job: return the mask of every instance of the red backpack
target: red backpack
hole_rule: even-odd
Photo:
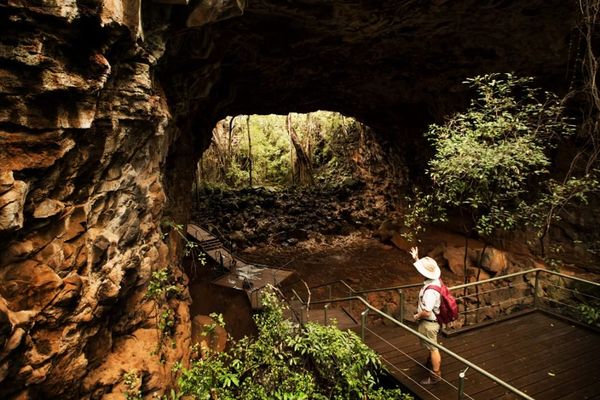
[[[441,286],[433,285],[428,285],[425,290],[430,289],[430,288],[436,291],[440,294],[440,302],[439,313],[436,313],[436,317],[437,321],[443,324],[447,324],[457,319],[458,317],[458,306],[454,297],[450,293],[446,285],[440,280]]]

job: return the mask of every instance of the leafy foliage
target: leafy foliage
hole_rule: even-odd
[[[158,354],[162,363],[164,360],[163,347],[166,340],[174,335],[177,321],[175,312],[171,307],[169,300],[182,294],[183,290],[181,284],[173,275],[171,269],[165,268],[153,272],[146,291],[145,298],[153,300],[156,307],[157,320],[156,324],[158,329],[159,335],[156,348],[153,353]]]
[[[600,308],[585,304],[580,304],[578,308],[585,322],[590,325],[600,325]]]
[[[163,235],[163,239],[167,237],[170,232],[175,232],[180,239],[184,241],[184,247],[183,252],[185,257],[190,256],[194,269],[198,268],[198,264],[201,266],[205,266],[207,263],[206,254],[202,251],[197,243],[189,239],[184,233],[184,224],[178,224],[174,222],[169,220],[164,220],[161,224],[166,231]]]
[[[251,140],[251,156],[247,135],[246,116],[242,116],[230,117],[219,122],[213,131],[211,146],[205,152],[199,165],[199,185],[215,185],[224,184],[229,187],[238,188],[248,185],[249,179],[249,163],[252,163],[253,184],[272,187],[291,186],[295,184],[295,175],[297,155],[288,135],[285,115],[252,115],[249,121]],[[358,122],[335,112],[318,111],[307,114],[292,114],[292,128],[297,134],[301,145],[309,160],[319,182],[326,184],[338,182],[342,178],[351,177],[353,170],[351,156],[358,138]]]
[[[254,317],[259,333],[255,339],[245,338],[234,344],[228,352],[210,353],[203,359],[195,360],[189,369],[177,368],[180,374],[178,382],[181,395],[190,395],[200,399],[328,399],[410,399],[398,390],[376,388],[377,376],[381,366],[376,354],[371,350],[351,331],[343,332],[334,327],[309,324],[301,327],[284,318],[283,309],[273,293],[268,293],[263,300],[264,312]]]
[[[421,204],[414,207],[422,215],[444,219],[449,209],[458,209],[469,214],[473,222],[472,228],[481,235],[489,235],[496,229],[511,230],[521,225],[530,224],[533,210],[540,214],[548,211],[543,202],[557,194],[557,185],[551,186],[549,174],[550,160],[549,153],[560,138],[573,133],[575,128],[563,115],[563,107],[554,94],[531,88],[532,78],[520,78],[508,73],[477,76],[466,81],[478,94],[464,113],[455,114],[443,125],[430,125],[427,136],[435,151],[434,157],[430,160],[427,172],[432,182],[432,193],[416,199]],[[419,214],[416,219],[423,220]]]
[[[476,90],[478,95],[466,112],[454,116],[443,125],[431,125],[427,135],[435,150],[435,155],[429,164],[428,173],[432,180],[437,201],[449,207],[464,207],[473,215],[476,231],[484,235],[490,235],[495,228],[512,229],[527,215],[521,213],[521,203],[536,199],[531,196],[531,187],[541,189],[539,184],[547,177],[550,164],[548,151],[560,136],[571,134],[575,128],[562,115],[562,107],[555,96],[547,92],[542,93],[529,87],[533,78],[518,78],[510,74],[492,74],[469,79],[465,81]]]
[[[171,271],[167,268],[166,268],[153,272],[145,296],[146,298],[155,300],[159,302],[163,302],[176,295],[181,293],[182,290],[173,277]]]
[[[141,383],[141,379],[138,375],[137,371],[133,370],[133,371],[126,372],[123,376],[123,382],[126,388],[125,396],[127,400],[139,400],[143,399],[141,390],[139,388]]]

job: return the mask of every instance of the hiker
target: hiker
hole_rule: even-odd
[[[441,301],[441,296],[438,291],[427,287],[433,285],[439,287],[443,286],[440,280],[441,271],[435,260],[429,257],[418,258],[418,248],[412,247],[410,253],[415,261],[413,264],[416,268],[418,272],[426,278],[419,293],[419,299],[417,308],[417,312],[413,317],[415,321],[418,321],[418,332],[437,343],[437,336],[440,329],[440,325],[436,317],[439,312]],[[419,383],[426,385],[438,383],[441,379],[441,355],[437,347],[421,339],[421,345],[429,351],[427,365],[431,365],[430,375]]]

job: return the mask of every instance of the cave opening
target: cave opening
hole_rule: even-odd
[[[345,278],[364,288],[381,285],[394,274],[399,275],[397,258],[402,258],[400,251],[389,244],[382,244],[379,239],[389,240],[400,216],[403,190],[407,182],[408,169],[402,160],[401,152],[369,127],[355,119],[336,112],[315,111],[307,113],[229,116],[218,121],[212,131],[212,139],[197,164],[190,221],[208,231],[221,240],[232,254],[251,264],[291,269],[310,285],[329,280]],[[192,315],[205,315],[217,311],[224,316],[230,334],[238,338],[253,332],[248,300],[240,293],[209,284],[229,272],[210,259],[205,269],[193,267],[189,258],[185,266],[191,279]],[[381,265],[388,271],[381,274]]]

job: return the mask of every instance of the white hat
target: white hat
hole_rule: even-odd
[[[437,279],[441,276],[441,271],[437,263],[433,258],[429,257],[423,257],[413,263],[417,270],[421,274],[427,278],[432,279]]]

